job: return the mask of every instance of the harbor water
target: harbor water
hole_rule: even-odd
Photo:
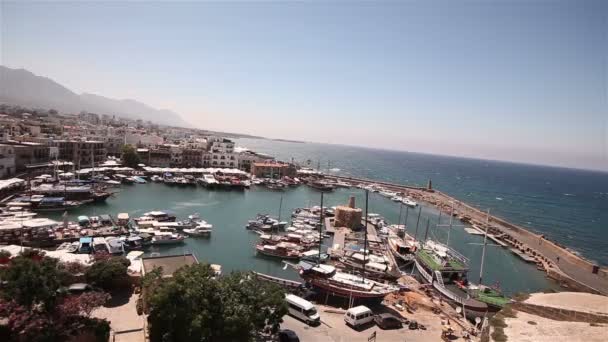
[[[238,145],[269,154],[286,161],[293,160],[316,168],[319,164],[323,171],[341,175],[352,176],[410,185],[426,186],[428,180],[432,179],[433,187],[483,210],[490,209],[492,214],[530,230],[544,235],[548,238],[570,248],[586,258],[604,266],[608,266],[608,173],[503,162],[364,148],[351,146],[275,141],[260,139],[238,139]]]
[[[120,192],[103,203],[87,205],[69,212],[69,219],[74,220],[80,215],[112,214],[115,218],[119,212],[128,212],[133,218],[152,210],[172,210],[180,219],[196,212],[215,227],[209,238],[188,238],[183,245],[152,247],[147,254],[157,253],[164,255],[193,253],[200,261],[221,264],[225,273],[234,270],[252,270],[284,278],[299,279],[294,271],[278,260],[266,257],[256,256],[254,247],[259,235],[245,229],[245,223],[259,213],[267,213],[277,217],[282,196],[281,220],[289,221],[292,209],[319,204],[320,193],[304,185],[281,192],[269,190],[263,187],[252,186],[251,190],[237,191],[208,190],[199,186],[186,187],[170,186],[160,183],[123,185]],[[505,248],[488,246],[484,271],[484,284],[498,284],[508,294],[524,291],[531,293],[556,286],[532,265],[524,263]],[[481,252],[481,246],[474,244],[483,242],[481,237],[467,234],[457,219],[450,235],[450,244],[471,260],[469,277],[473,282],[478,280]],[[403,219],[407,216],[408,231],[414,235],[419,209],[409,209],[372,192],[369,198],[369,211],[383,215],[390,223],[397,223],[401,209]],[[449,217],[443,216],[438,228],[438,211],[431,207],[423,207],[418,230],[418,238],[424,239],[427,219],[430,227],[427,236],[445,242],[447,237],[447,228],[443,226],[449,222]],[[364,207],[364,190],[354,189],[340,189],[325,195],[324,204],[330,206],[345,204],[350,196],[356,196],[357,206]],[[61,221],[61,212],[49,216]],[[332,242],[327,240],[326,245]]]

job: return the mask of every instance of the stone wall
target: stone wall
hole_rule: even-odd
[[[346,227],[354,230],[359,228],[361,225],[362,214],[362,210],[358,208],[352,208],[344,206],[338,206],[335,211],[335,215],[334,226],[337,227]]]
[[[608,315],[589,313],[572,310],[549,307],[525,303],[517,302],[510,305],[513,309],[549,319],[561,321],[579,322],[596,323],[608,323]]]

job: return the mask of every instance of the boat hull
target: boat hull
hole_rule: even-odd
[[[472,319],[483,316],[490,312],[489,308],[486,304],[471,298],[463,298],[438,282],[431,273],[424,268],[416,259],[415,263],[416,269],[425,283],[429,284],[445,299],[449,301],[452,306],[464,308],[465,313],[467,318]]]

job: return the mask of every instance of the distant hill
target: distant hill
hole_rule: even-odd
[[[12,69],[0,65],[0,103],[41,108],[52,108],[62,112],[72,113],[76,114],[82,111],[111,115],[133,119],[149,120],[155,123],[176,126],[190,126],[178,114],[169,110],[156,109],[137,101],[129,99],[118,100],[87,93],[77,94],[49,78],[38,76],[24,69]]]

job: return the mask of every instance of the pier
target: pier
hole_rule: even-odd
[[[542,235],[536,234],[522,227],[509,222],[502,218],[490,214],[489,219],[490,228],[489,233],[499,236],[502,241],[513,247],[542,266],[549,277],[555,280],[562,286],[573,290],[608,295],[608,268],[597,265],[586,259],[547,239]],[[354,185],[362,184],[366,185],[375,184],[380,185],[391,191],[400,192],[414,199],[434,206],[439,210],[449,215],[453,202],[454,208],[454,214],[467,222],[479,224],[484,224],[487,216],[485,212],[435,189],[416,186],[411,186],[359,178],[336,176],[332,175],[325,178],[348,182]],[[475,234],[472,229],[466,231],[471,234]]]

